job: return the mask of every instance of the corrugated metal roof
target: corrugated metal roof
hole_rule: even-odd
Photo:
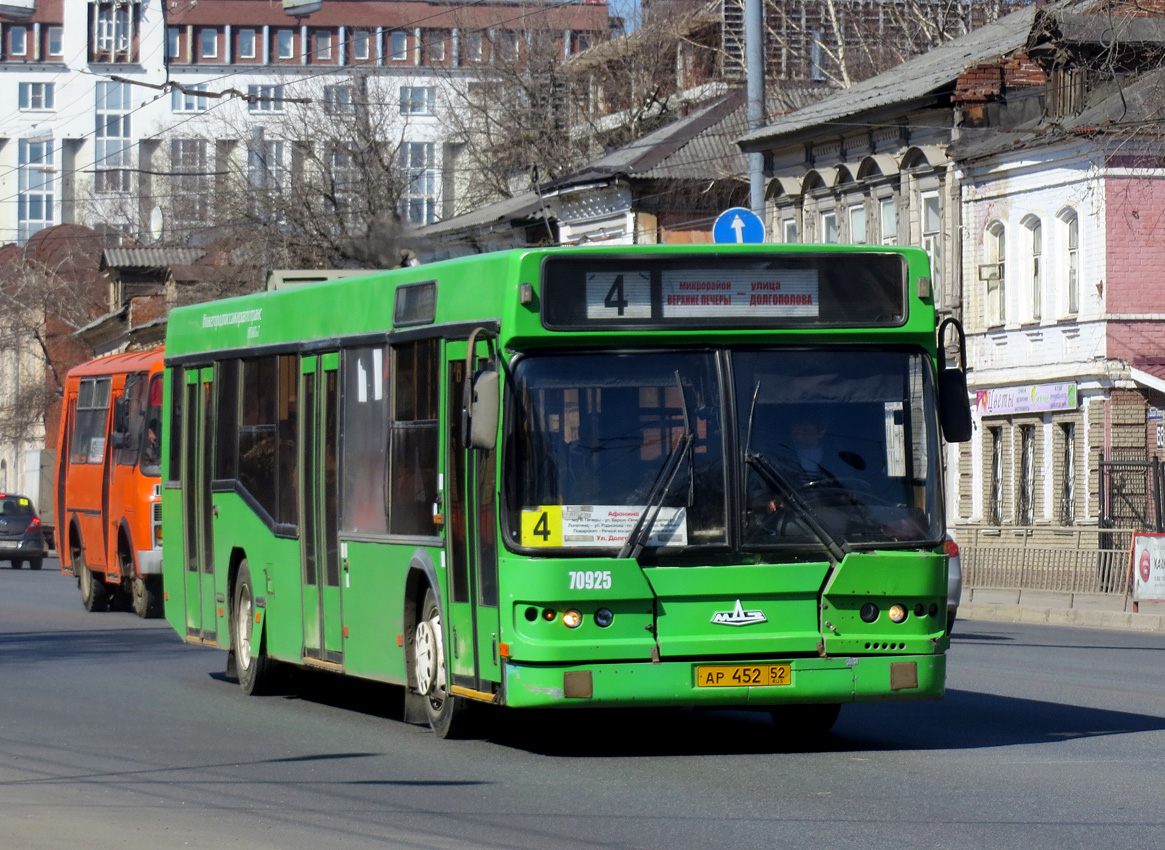
[[[818,102],[798,110],[760,130],[742,136],[738,141],[745,150],[755,151],[768,149],[778,139],[833,122],[858,122],[859,116],[884,108],[921,99],[950,85],[965,70],[993,57],[1009,54],[1025,45],[1038,9],[1035,5],[1026,7],[905,62],[895,68],[858,83]]]
[[[124,247],[106,249],[102,254],[101,269],[112,268],[164,268],[177,265],[194,265],[207,254],[200,248],[180,247]]]
[[[515,197],[496,202],[466,213],[448,218],[434,224],[421,227],[412,232],[422,237],[439,236],[463,230],[476,229],[506,222],[527,220],[540,214],[542,205],[537,192],[529,191]]]

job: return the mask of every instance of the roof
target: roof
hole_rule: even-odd
[[[820,101],[800,109],[761,129],[743,136],[737,141],[745,151],[759,151],[771,146],[775,140],[830,123],[850,119],[856,124],[859,117],[881,109],[924,99],[950,86],[962,72],[989,59],[1010,53],[1025,46],[1038,8],[1033,5],[1021,9],[909,60],[894,68],[854,85]]]
[[[100,268],[136,268],[143,269],[166,268],[173,266],[187,266],[195,264],[207,254],[200,248],[180,247],[124,247],[122,248],[108,248],[103,252]]]
[[[68,376],[83,376],[148,371],[155,365],[160,365],[164,353],[162,347],[141,351],[127,352],[94,359],[74,367],[68,371]]]
[[[478,229],[509,222],[530,220],[541,214],[542,204],[538,194],[532,190],[517,196],[490,204],[466,213],[448,218],[434,224],[419,228],[416,233],[426,237],[443,235],[463,230]]]

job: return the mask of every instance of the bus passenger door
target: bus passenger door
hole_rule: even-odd
[[[448,586],[449,592],[446,635],[451,644],[448,652],[453,693],[459,688],[483,695],[495,693],[494,683],[500,682],[500,640],[498,598],[494,453],[468,448],[463,428],[464,393],[466,379],[465,359],[467,343],[447,345],[447,472],[445,490],[447,509]],[[486,355],[485,343],[477,345],[479,355]]]
[[[301,393],[299,484],[304,635],[303,640],[303,657],[333,664],[343,663],[341,593],[338,548],[338,466],[339,410],[338,353],[329,353],[319,356],[308,356],[301,359]]]
[[[210,486],[213,468],[214,424],[213,367],[186,370],[182,411],[183,447],[182,463],[183,545],[185,564],[187,635],[212,643],[217,640],[217,628],[213,542],[213,509]]]

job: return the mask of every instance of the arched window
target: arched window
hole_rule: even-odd
[[[980,277],[986,283],[986,305],[985,318],[988,326],[1002,325],[1006,320],[1006,302],[1005,291],[1006,269],[1006,229],[1002,222],[996,221],[988,225],[985,238],[985,251],[986,261],[980,270]]]
[[[1029,264],[1026,275],[1029,295],[1030,317],[1031,321],[1038,321],[1042,318],[1043,281],[1042,222],[1037,216],[1026,216],[1022,222],[1027,231],[1027,243]]]
[[[1065,301],[1068,315],[1076,315],[1079,310],[1079,290],[1080,267],[1079,248],[1079,222],[1077,213],[1073,208],[1066,208],[1058,216],[1062,224],[1063,264],[1062,278],[1065,291]]]

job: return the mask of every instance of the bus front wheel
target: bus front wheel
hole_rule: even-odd
[[[86,611],[93,612],[105,611],[110,606],[111,592],[108,585],[88,568],[81,550],[73,550],[73,564],[78,576],[83,605]]]
[[[140,618],[147,619],[161,617],[163,612],[163,598],[159,580],[157,576],[135,577],[133,581],[133,609]]]
[[[231,643],[238,673],[238,683],[247,695],[260,695],[267,692],[272,680],[272,663],[267,657],[261,640],[256,654],[252,657],[252,648],[254,637],[255,614],[253,584],[247,559],[240,563],[235,589],[231,623]]]
[[[445,661],[445,640],[440,611],[434,590],[427,588],[417,621],[414,639],[414,669],[418,693],[423,697],[429,724],[436,735],[442,738],[456,738],[464,731],[467,705],[449,692],[447,667]]]

